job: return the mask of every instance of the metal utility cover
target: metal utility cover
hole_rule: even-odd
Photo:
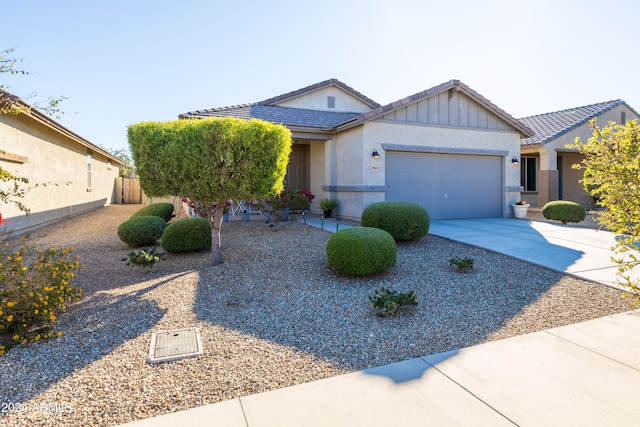
[[[163,331],[152,334],[151,343],[149,353],[149,363],[156,363],[172,361],[197,356],[203,354],[203,348],[198,328],[188,328],[184,329]]]

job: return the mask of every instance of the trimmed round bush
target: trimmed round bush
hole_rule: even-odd
[[[568,222],[572,222],[576,223],[584,220],[586,216],[586,211],[583,206],[575,202],[558,200],[560,201],[551,201],[544,205],[542,212],[545,218],[553,220],[560,220],[564,225]]]
[[[162,236],[162,248],[169,252],[185,252],[198,251],[210,248],[212,244],[210,220],[206,218],[185,218],[171,223],[166,228]]]
[[[384,230],[368,227],[355,227],[341,230],[332,235],[327,244],[326,251],[329,264],[335,271],[358,276],[366,276],[387,270],[396,264],[397,254],[397,248],[394,238]]]
[[[159,217],[165,220],[165,222],[169,222],[171,220],[174,208],[172,203],[165,202],[148,205],[142,208],[133,214],[130,219],[147,216],[154,216]]]
[[[132,247],[152,246],[162,235],[167,225],[164,219],[156,216],[144,216],[142,217],[132,218],[120,224],[117,231],[118,237],[127,244]]]
[[[416,203],[410,202],[404,202],[388,201],[373,204],[367,207],[363,212],[361,219],[361,225],[364,227],[372,227],[384,230],[391,234],[395,240],[401,240],[405,241],[416,240],[428,234],[430,223],[430,219],[427,210],[422,206]]]

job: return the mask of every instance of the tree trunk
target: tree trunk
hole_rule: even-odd
[[[221,227],[223,219],[223,213],[224,209],[215,209],[215,216],[209,216],[211,228],[212,245],[211,248],[212,253],[211,256],[211,264],[215,266],[216,265],[222,264],[221,247]],[[218,203],[218,206],[224,206],[224,201],[222,204]]]

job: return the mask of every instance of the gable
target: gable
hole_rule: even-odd
[[[318,89],[314,91],[305,93],[291,99],[271,104],[283,107],[297,108],[315,110],[337,111],[342,112],[355,112],[362,113],[371,110],[371,107],[350,94],[335,86],[330,86],[324,88]],[[330,97],[333,97],[333,108],[329,103]]]
[[[508,130],[514,130],[513,126],[461,91],[446,91],[418,100],[418,101],[396,109],[380,117],[376,121],[410,123],[468,128],[475,129]]]

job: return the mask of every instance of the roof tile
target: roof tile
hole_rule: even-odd
[[[532,137],[520,140],[522,146],[536,145],[540,144],[543,145],[556,138],[586,123],[590,120],[622,104],[627,104],[619,99],[565,110],[532,116],[518,119],[535,132]]]

